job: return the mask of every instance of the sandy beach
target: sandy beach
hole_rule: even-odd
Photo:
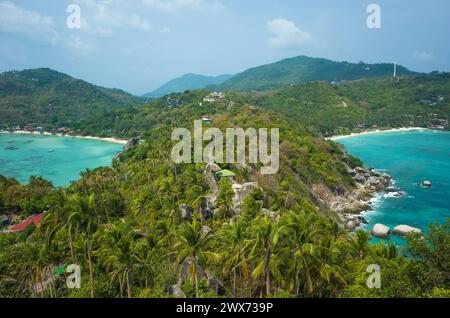
[[[398,128],[383,130],[378,129],[376,130],[367,131],[359,133],[354,133],[347,135],[343,135],[330,137],[324,139],[335,141],[348,138],[351,138],[363,135],[367,135],[383,133],[399,132],[418,131],[427,130],[427,128],[419,127],[401,127],[403,128]]]
[[[114,138],[104,138],[92,136],[66,135],[68,134],[54,134],[47,132],[42,132],[18,131],[11,132],[5,131],[0,132],[0,133],[9,134],[9,133],[16,134],[24,134],[35,135],[54,136],[70,138],[76,138],[94,140],[110,142],[122,144],[124,145],[127,144],[127,140],[125,140]]]

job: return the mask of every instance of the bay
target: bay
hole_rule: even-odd
[[[114,155],[122,150],[123,145],[111,142],[65,137],[38,135],[16,134],[0,134],[0,174],[9,177],[13,177],[23,183],[27,182],[30,176],[40,176],[52,181],[55,186],[69,186],[71,181],[79,179],[81,172],[87,169],[93,169],[102,166],[111,166]]]
[[[392,229],[397,225],[404,224],[419,228],[426,233],[430,224],[435,223],[444,223],[450,216],[450,132],[426,130],[422,131],[385,133],[361,135],[337,141],[345,146],[348,152],[361,159],[365,165],[390,174],[394,178],[395,186],[406,192],[404,196],[399,198],[391,197],[385,193],[381,193],[375,197],[371,206],[372,210],[365,214],[370,224],[365,227],[370,231],[375,223],[385,224]],[[389,239],[399,245],[405,245],[405,240],[394,236]],[[432,188],[425,188],[418,184],[426,180],[432,183]],[[372,241],[379,242],[379,238]]]

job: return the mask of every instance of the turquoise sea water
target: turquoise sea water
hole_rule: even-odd
[[[0,175],[4,175],[9,177],[13,177],[24,183],[28,181],[29,177],[33,175],[41,176],[53,182],[54,186],[66,186],[70,184],[70,181],[79,179],[79,173],[88,168],[92,169],[101,166],[110,166],[113,158],[116,153],[122,150],[123,145],[109,142],[82,139],[51,136],[33,135],[5,134],[0,134]]]
[[[450,215],[450,132],[440,131],[415,131],[413,132],[404,132],[384,133],[358,136],[337,141],[346,146],[348,151],[362,160],[366,166],[375,168],[393,176],[396,187],[406,192],[405,196],[398,198],[390,198],[382,193],[375,197],[372,206],[373,210],[364,215],[371,223],[365,227],[370,231],[375,223],[381,223],[393,228],[398,225],[404,224],[419,228],[426,232],[429,224],[434,222],[443,223]],[[432,188],[424,188],[416,184],[425,180],[432,181]],[[405,245],[405,240],[392,235],[390,239],[400,245]],[[380,240],[372,240],[376,242]]]

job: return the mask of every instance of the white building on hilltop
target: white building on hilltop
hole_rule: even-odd
[[[225,94],[220,92],[221,93],[215,92],[212,93],[208,95],[203,98],[203,102],[213,103],[221,101],[225,99]]]

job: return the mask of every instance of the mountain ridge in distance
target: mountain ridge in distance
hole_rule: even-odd
[[[323,58],[314,58],[302,55],[296,57],[284,59],[274,63],[258,66],[247,70],[234,76],[220,85],[211,85],[207,88],[212,90],[231,91],[263,91],[277,88],[284,85],[303,83],[317,81],[327,81],[329,82],[347,80],[356,80],[365,78],[393,76],[394,70],[394,63],[380,63],[372,64],[361,62],[357,63],[343,62],[338,62]],[[397,75],[417,75],[421,73],[411,71],[405,67],[397,64]]]
[[[167,82],[157,89],[149,93],[143,95],[143,97],[152,98],[156,98],[164,96],[173,93],[179,93],[188,90],[202,89],[208,86],[213,85],[219,85],[231,78],[233,75],[226,74],[217,76],[207,76],[193,73],[189,73],[174,79]]]

